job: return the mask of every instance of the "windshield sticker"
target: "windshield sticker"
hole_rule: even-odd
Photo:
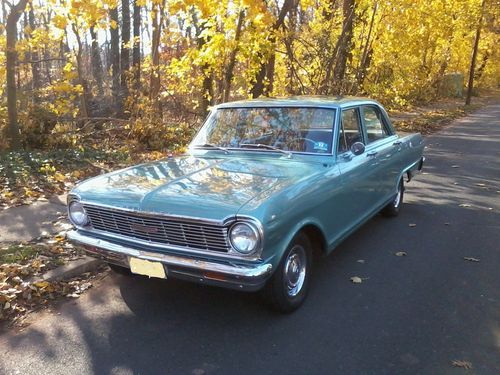
[[[328,144],[324,142],[315,142],[314,145],[314,150],[327,151],[328,151]]]

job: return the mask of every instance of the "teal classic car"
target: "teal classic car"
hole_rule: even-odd
[[[247,291],[265,290],[267,297],[278,310],[288,313],[299,307],[307,295],[311,274],[312,256],[328,254],[346,237],[379,212],[389,216],[397,215],[403,202],[404,186],[423,165],[423,141],[420,134],[397,135],[382,105],[370,99],[345,97],[295,97],[286,99],[249,100],[222,104],[214,107],[203,126],[191,143],[187,154],[120,170],[84,181],[74,188],[68,198],[68,214],[76,229],[67,235],[91,254],[107,261],[113,269],[162,278],[174,278]]]

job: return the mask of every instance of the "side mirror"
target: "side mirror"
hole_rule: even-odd
[[[361,142],[355,142],[351,147],[350,149],[353,154],[356,155],[360,155],[364,153],[365,151],[365,145]]]

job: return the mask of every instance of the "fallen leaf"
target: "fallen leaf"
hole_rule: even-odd
[[[472,206],[469,204],[460,204],[459,207],[464,207],[467,208]]]
[[[443,224],[449,226],[451,224],[448,222],[446,222]]]
[[[356,284],[358,284],[362,283],[362,279],[360,277],[356,276],[353,277],[352,278],[351,276],[350,281]]]
[[[484,187],[487,185],[483,183],[477,183],[475,185],[480,187]]]
[[[416,227],[416,224],[415,223],[411,223],[407,225],[410,227]]]
[[[453,359],[452,364],[455,367],[459,367],[467,369],[472,369],[472,365],[471,362],[460,360],[454,360]]]
[[[358,263],[365,263],[365,260],[361,259],[357,260]]]
[[[395,255],[399,257],[406,256],[407,256],[407,253],[403,251],[398,251],[400,252],[396,252]]]
[[[53,177],[54,177],[55,180],[59,182],[64,182],[66,178],[64,175],[59,172],[56,172]]]
[[[49,286],[49,282],[45,281],[42,281],[34,283],[35,286],[39,288],[45,288]]]
[[[451,168],[459,168],[459,166],[457,165],[452,165]]]
[[[472,257],[464,257],[463,259],[467,261],[476,262],[480,262],[480,259]]]

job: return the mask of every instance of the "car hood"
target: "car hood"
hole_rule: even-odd
[[[238,157],[209,158],[205,157],[183,156],[140,165],[96,177],[81,183],[72,192],[86,202],[149,212],[160,212],[166,214],[198,217],[207,219],[222,220],[226,217],[236,215],[242,206],[266,190],[273,189],[273,194],[285,188],[296,181],[314,173],[317,169],[310,163],[277,157],[258,158]]]

